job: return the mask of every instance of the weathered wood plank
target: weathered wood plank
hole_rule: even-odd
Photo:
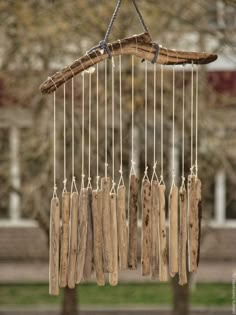
[[[178,251],[179,249],[178,244],[179,246],[178,237],[178,187],[174,185],[171,189],[169,196],[169,268],[170,276],[173,277],[177,274],[179,269],[178,266]]]
[[[150,275],[150,270],[151,248],[151,185],[150,181],[145,179],[142,183],[142,236],[142,243],[141,260],[142,276],[146,276]]]
[[[180,229],[179,236],[180,234],[179,241],[179,285],[183,285],[187,283],[187,231],[187,194],[186,190],[185,185],[181,185],[179,193],[180,207]]]
[[[82,280],[85,261],[86,248],[87,234],[87,196],[87,190],[86,188],[82,188],[80,192],[79,205],[79,210],[78,231],[78,249],[77,253],[76,270],[76,283],[79,284]]]
[[[138,235],[138,196],[139,180],[137,176],[133,175],[132,174],[130,178],[129,191],[129,229],[128,234],[129,238],[128,249],[128,265],[129,269],[137,269],[137,257]]]
[[[197,230],[198,232],[198,211],[196,208],[196,187],[195,183],[196,177],[193,175],[189,175],[188,178],[188,216],[189,220],[188,225],[188,236],[189,236],[188,240],[188,244],[189,266],[189,272],[196,272],[197,268],[198,246],[198,240],[199,242]]]
[[[159,185],[158,187],[160,203],[160,207],[159,228],[159,278],[161,282],[167,282],[168,280],[168,269],[167,248],[167,243],[166,222],[166,210],[165,193],[166,189],[165,185]]]
[[[59,199],[54,197],[51,201],[50,216],[50,236],[49,257],[49,294],[51,295],[55,295],[55,296],[59,295],[59,251],[60,229],[60,206]]]
[[[103,230],[104,252],[104,271],[107,272],[112,273],[113,271],[113,262],[112,243],[111,218],[110,199],[111,181],[110,177],[106,177],[108,178],[102,178],[101,181],[101,185],[103,197],[102,202],[102,208]]]
[[[100,286],[104,286],[105,284],[105,277],[103,269],[103,244],[102,223],[102,191],[100,190],[93,190],[92,199],[92,203],[93,225],[93,241],[94,261],[94,265],[96,273],[96,280],[98,285]]]
[[[107,53],[100,50],[101,49],[97,49],[86,54],[82,57],[74,61],[71,65],[66,67],[49,78],[39,87],[42,94],[53,92],[57,88],[76,75],[96,64],[106,59],[109,57]],[[142,59],[152,61],[156,52],[155,43],[152,42],[148,33],[142,33],[144,34],[136,35],[108,44],[112,56],[125,55],[134,55]],[[216,54],[180,51],[168,49],[164,47],[159,47],[159,53],[157,61],[158,64],[170,65],[177,64],[191,64],[192,62],[195,64],[206,64],[214,61],[218,58]]]
[[[109,282],[111,286],[117,286],[118,284],[118,247],[117,222],[117,218],[116,199],[116,195],[115,193],[111,193],[110,195],[110,199],[111,219],[112,239],[112,245],[113,265],[113,272],[111,273],[109,273]]]
[[[87,224],[87,232],[86,251],[85,258],[84,271],[83,276],[85,281],[89,281],[91,279],[93,268],[93,231],[92,212],[92,190],[91,188],[87,188],[87,196],[88,194],[87,201],[87,219],[88,217]]]
[[[76,258],[77,250],[78,230],[78,212],[79,200],[79,196],[77,192],[73,192],[71,196],[70,218],[70,235],[69,256],[68,277],[68,287],[71,288],[71,289],[75,287],[76,267]]]
[[[160,207],[159,199],[159,195],[158,186],[159,184],[157,180],[153,180],[151,184],[151,199],[152,204],[151,215],[152,219],[151,220],[151,275],[152,279],[157,279],[159,274],[159,205]]]
[[[126,270],[128,265],[128,243],[127,236],[126,215],[126,201],[125,203],[126,197],[126,190],[125,186],[120,186],[117,191],[117,215],[118,225],[117,223],[118,229],[118,235],[119,255],[120,269],[122,270]]]
[[[69,229],[70,209],[70,192],[63,192],[62,195],[62,220],[61,235],[60,266],[60,287],[64,289],[67,285],[68,281],[67,277],[68,275],[68,262],[69,242]]]

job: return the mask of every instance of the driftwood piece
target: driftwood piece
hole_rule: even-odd
[[[92,188],[87,188],[87,196],[88,194],[87,201],[87,232],[86,251],[85,258],[84,271],[83,276],[85,281],[89,281],[91,279],[93,267],[93,231],[92,212]]]
[[[186,267],[187,261],[187,195],[185,185],[181,185],[179,193],[180,207],[180,222],[179,243],[179,285],[183,285],[187,283],[187,265]]]
[[[104,286],[105,284],[105,277],[103,269],[103,245],[102,224],[102,191],[100,190],[94,190],[92,194],[92,203],[93,225],[93,243],[94,261],[94,265],[96,273],[96,280],[98,285],[100,286]]]
[[[169,227],[169,268],[170,276],[173,277],[178,273],[178,248],[179,250],[178,243],[179,245],[178,238],[178,197],[179,199],[178,192],[178,187],[174,185],[171,189],[169,196],[169,222],[170,220]]]
[[[151,212],[151,263],[151,275],[152,279],[154,279],[158,278],[159,272],[159,205],[160,207],[159,200],[159,195],[158,186],[159,184],[157,180],[153,180],[151,184],[151,207],[152,205]]]
[[[57,198],[52,198],[51,202],[50,215],[50,236],[49,257],[49,294],[52,295],[59,295],[59,251],[60,229],[60,208],[59,199]]]
[[[128,246],[128,265],[129,269],[133,269],[131,270],[137,269],[137,257],[138,235],[138,196],[139,180],[137,176],[133,175],[132,174],[130,178],[129,191],[129,226],[128,235],[129,239]]]
[[[142,183],[142,236],[142,243],[141,260],[142,276],[146,276],[150,275],[150,270],[151,248],[151,185],[150,181],[145,179]]]
[[[79,210],[78,231],[78,248],[77,252],[76,271],[76,283],[79,284],[82,280],[85,261],[86,248],[87,234],[87,190],[86,188],[82,188],[80,192],[79,205]]]
[[[159,227],[159,278],[161,282],[167,282],[168,280],[168,270],[167,249],[167,243],[166,222],[166,210],[165,193],[166,189],[165,185],[159,185],[158,187],[160,204],[160,208]]]
[[[117,225],[117,218],[116,199],[116,195],[115,193],[111,193],[110,195],[110,199],[111,219],[112,239],[112,246],[113,266],[113,272],[111,273],[109,273],[109,282],[111,286],[117,286],[118,284],[118,244]]]
[[[201,231],[201,227],[202,209],[202,187],[201,180],[198,178],[196,178],[195,185],[196,198],[195,203],[196,201],[196,205],[195,207],[197,212],[196,216],[197,216],[198,223],[196,227],[197,231],[196,230],[196,234],[198,237],[198,241],[197,258],[197,265],[198,267],[200,256],[200,249]]]
[[[78,237],[78,212],[79,200],[79,196],[77,192],[73,192],[71,196],[70,218],[70,238],[69,253],[68,280],[68,287],[72,289],[75,287],[76,266],[77,243]]]
[[[120,186],[117,190],[117,218],[118,224],[117,222],[118,234],[118,239],[119,255],[120,269],[122,270],[126,270],[128,265],[128,247],[127,236],[126,215],[126,202],[125,204],[126,196],[126,190],[125,186]]]
[[[196,207],[196,187],[195,183],[196,179],[195,175],[189,175],[188,178],[188,216],[189,220],[188,225],[188,244],[189,266],[189,272],[196,272],[197,268],[198,250],[199,235],[198,234],[199,225],[198,218],[198,210]]]
[[[108,58],[108,54],[104,51],[104,52],[97,48],[96,50],[89,52],[82,57],[74,61],[71,65],[66,67],[49,78],[39,87],[42,94],[50,93],[56,90],[56,89],[74,76],[80,73],[94,65]],[[152,61],[156,52],[155,43],[152,42],[148,33],[142,33],[144,34],[137,35],[108,44],[112,56],[125,55],[134,55],[142,59]],[[157,62],[159,64],[169,65],[178,64],[191,64],[192,62],[195,64],[208,64],[218,59],[216,54],[180,51],[172,50],[162,47],[160,47]]]
[[[62,218],[61,237],[60,258],[60,285],[61,289],[66,287],[68,282],[67,278],[68,272],[68,261],[69,241],[69,228],[70,208],[70,192],[63,192],[62,197]]]
[[[112,247],[111,222],[110,201],[111,180],[109,177],[105,178],[105,177],[101,179],[101,185],[103,197],[102,198],[102,224],[103,228],[104,254],[104,271],[107,272],[112,273],[113,271],[113,258]]]

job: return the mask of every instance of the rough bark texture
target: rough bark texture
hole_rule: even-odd
[[[128,236],[129,234],[128,253],[128,265],[129,269],[137,269],[137,257],[138,235],[138,197],[139,179],[135,175],[131,175],[130,179],[129,192],[129,229]]]
[[[77,299],[76,292],[76,288],[72,289],[66,288],[64,289],[63,304],[61,315],[78,315],[79,313],[77,306]]]
[[[69,241],[69,227],[70,207],[70,193],[68,192],[63,192],[62,197],[62,221],[61,236],[60,265],[60,287],[64,289],[67,285],[68,265],[68,261]]]
[[[49,294],[52,295],[59,295],[59,251],[60,229],[60,206],[59,199],[54,197],[51,201],[50,218],[50,236],[49,257]]]
[[[110,197],[111,219],[112,239],[112,246],[113,266],[113,272],[111,273],[109,273],[109,282],[111,286],[117,286],[118,284],[118,247],[117,222],[117,218],[116,199],[116,194],[111,192]]]
[[[150,271],[151,249],[151,184],[149,180],[143,180],[142,185],[142,249],[141,258],[142,276],[146,276],[150,275]]]
[[[102,178],[101,183],[103,197],[102,202],[102,210],[103,230],[104,252],[104,271],[109,273],[113,272],[113,263],[112,244],[111,217],[110,200],[111,180],[108,176],[107,178]]]
[[[179,195],[180,205],[180,222],[179,243],[179,285],[183,285],[187,283],[187,231],[187,196],[186,189],[184,185],[182,185],[180,189]]]
[[[189,175],[188,178],[188,208],[189,224],[188,228],[189,234],[188,243],[189,265],[189,272],[196,272],[197,268],[198,248],[199,237],[198,232],[199,227],[198,216],[198,210],[196,207],[196,188],[195,183],[196,177],[193,175]]]
[[[126,194],[126,190],[125,186],[120,186],[117,191],[117,216],[118,224],[117,222],[118,234],[118,239],[119,255],[120,269],[122,270],[126,270],[128,265],[128,247],[127,236],[126,215],[126,205],[125,200]]]
[[[167,243],[166,222],[166,212],[165,193],[166,189],[165,185],[159,185],[158,187],[159,189],[160,207],[160,211],[159,232],[159,277],[161,282],[167,282],[168,280],[168,270],[167,249]]]
[[[158,278],[159,272],[159,202],[158,181],[154,180],[153,180],[151,184],[151,192],[152,202],[151,207],[152,205],[151,214],[151,218],[152,216],[151,223],[151,273],[152,279],[154,279]]]
[[[104,286],[105,284],[105,277],[103,269],[103,244],[102,223],[102,191],[100,190],[94,190],[93,193],[92,203],[93,223],[93,245],[94,259],[94,263],[96,274],[96,280],[98,285],[100,286]]]
[[[96,64],[108,58],[110,56],[104,51],[97,49],[88,53],[82,57],[74,61],[71,65],[66,67],[49,78],[39,87],[42,94],[53,92],[61,85],[74,76]],[[148,33],[142,33],[144,34],[137,35],[108,44],[112,56],[125,55],[134,55],[142,59],[152,61],[156,52],[155,46]],[[216,54],[201,53],[171,50],[160,46],[157,63],[166,65],[194,63],[195,64],[206,64],[214,61],[218,58]]]
[[[92,190],[91,188],[87,188],[87,219],[88,217],[87,224],[87,231],[86,250],[85,258],[84,271],[84,275],[83,273],[84,279],[85,281],[89,281],[91,279],[93,267],[93,231],[92,212]]]
[[[78,248],[77,252],[76,271],[76,283],[78,284],[81,282],[83,275],[84,266],[85,260],[87,233],[87,189],[83,188],[80,192],[79,209],[78,231]]]
[[[169,222],[170,220],[169,229],[169,268],[170,276],[173,277],[177,274],[179,269],[178,266],[178,249],[179,251],[178,242],[178,197],[179,199],[178,192],[178,187],[174,185],[171,189],[169,197]]]
[[[69,256],[68,277],[68,287],[72,289],[75,287],[76,266],[77,243],[78,237],[78,212],[79,200],[79,196],[77,192],[73,192],[71,196],[71,200],[70,221],[70,237]]]

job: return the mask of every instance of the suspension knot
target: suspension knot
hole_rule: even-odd
[[[101,40],[99,43],[99,45],[98,45],[101,50],[102,50],[102,54],[104,54],[105,51],[108,55],[111,60],[112,55],[107,43],[105,40]]]
[[[160,48],[159,44],[155,43],[153,43],[153,45],[155,49],[154,57],[152,61],[151,60],[152,64],[158,63],[157,62],[157,61],[159,53]]]

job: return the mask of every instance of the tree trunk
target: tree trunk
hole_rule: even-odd
[[[65,288],[64,291],[63,306],[61,315],[78,315],[79,313],[79,311],[77,307],[76,289],[76,288],[74,289]]]
[[[182,286],[181,287],[178,283],[178,276],[177,276],[172,279],[173,297],[173,309],[172,314],[175,315],[188,315],[189,313],[189,284],[187,283],[186,285]]]

